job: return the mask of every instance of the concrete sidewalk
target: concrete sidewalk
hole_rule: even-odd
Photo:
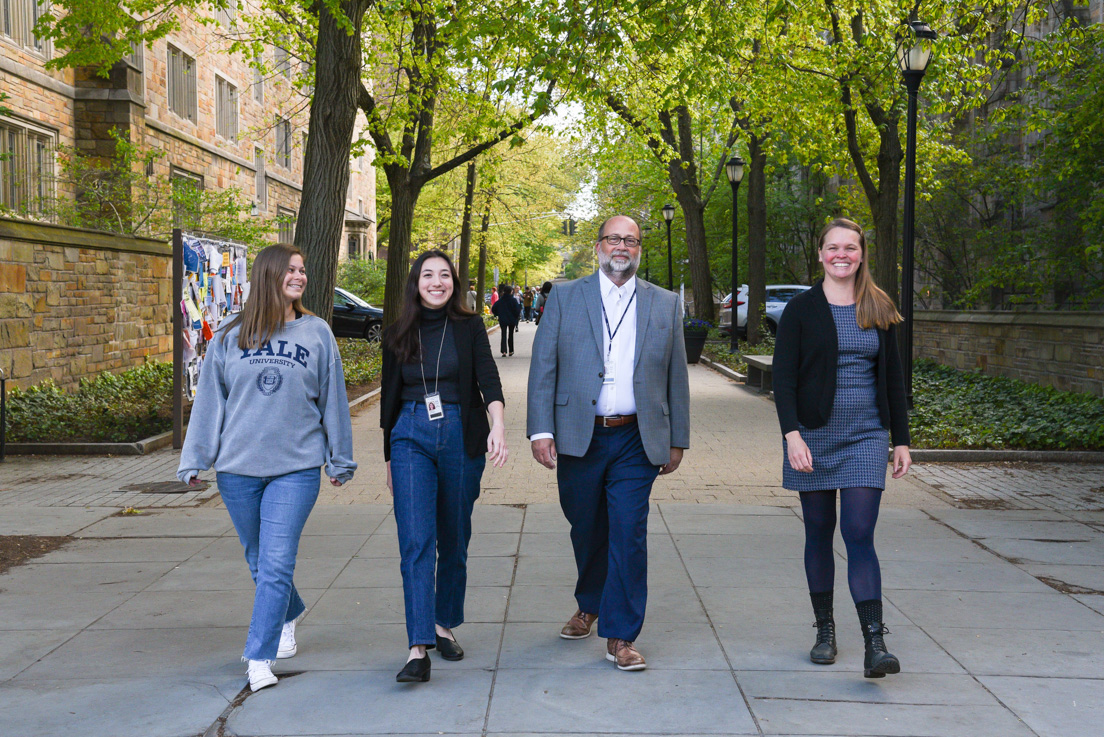
[[[405,659],[405,631],[394,519],[386,505],[320,506],[312,516],[301,546],[297,580],[309,608],[299,628],[300,653],[275,668],[284,678],[274,687],[249,696],[239,658],[248,623],[253,591],[236,537],[222,509],[169,509],[87,523],[83,510],[55,509],[54,532],[75,531],[79,540],[0,577],[0,723],[6,736],[146,737],[200,735],[549,734],[1070,736],[1097,733],[1104,706],[1104,575],[1104,514],[886,508],[879,529],[890,649],[902,659],[903,674],[877,681],[861,678],[862,638],[846,592],[845,549],[837,543],[840,658],[835,666],[813,666],[806,655],[814,637],[801,563],[803,530],[796,508],[662,502],[654,505],[649,527],[650,597],[646,626],[638,644],[648,659],[648,671],[622,674],[604,659],[604,640],[563,641],[557,631],[573,610],[573,566],[565,521],[556,505],[479,506],[474,518],[466,624],[456,630],[468,656],[457,664],[435,659],[431,683],[396,685],[394,675]]]

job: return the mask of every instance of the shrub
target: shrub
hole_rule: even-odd
[[[337,338],[347,387],[370,384],[379,379],[382,368],[382,352],[378,343],[370,343],[361,339],[343,338]]]
[[[339,267],[336,284],[358,296],[375,306],[382,306],[384,301],[384,291],[386,279],[386,264],[380,260],[367,260],[354,258],[341,263]]]

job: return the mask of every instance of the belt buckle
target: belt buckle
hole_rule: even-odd
[[[621,418],[620,414],[616,416],[602,416],[602,426],[607,428],[612,426],[610,421],[619,421]]]

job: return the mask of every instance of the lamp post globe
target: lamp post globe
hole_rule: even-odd
[[[919,87],[932,56],[937,35],[925,22],[912,19],[898,36],[897,59],[908,97],[905,173],[902,234],[903,238],[901,299],[901,311],[903,319],[902,346],[906,393],[909,409],[913,407],[913,314],[914,310],[915,188],[917,112],[917,99]]]
[[[730,328],[730,349],[734,354],[738,348],[737,325],[739,280],[738,272],[738,190],[744,173],[745,161],[737,155],[733,155],[725,166],[726,174],[729,180],[732,191],[732,234],[731,257]]]
[[[669,203],[664,205],[662,209],[663,217],[666,222],[667,236],[667,254],[668,290],[673,292],[673,269],[672,256],[671,233],[671,224],[675,214],[675,207]]]

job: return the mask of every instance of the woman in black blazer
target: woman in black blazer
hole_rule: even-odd
[[[488,452],[495,467],[504,465],[508,455],[504,426],[504,401],[499,377],[482,320],[463,306],[463,296],[456,290],[457,274],[447,255],[433,249],[416,259],[405,285],[401,317],[384,332],[381,410],[388,487],[392,490],[400,548],[409,653],[408,660],[397,676],[398,682],[424,682],[430,679],[430,660],[426,651],[435,647],[445,660],[460,660],[464,655],[451,630],[463,622],[467,551],[471,533],[471,518]]]
[[[873,281],[867,264],[865,239],[860,225],[842,218],[831,221],[820,234],[819,260],[825,271],[824,279],[789,302],[779,324],[773,363],[775,403],[784,440],[783,486],[800,492],[806,536],[805,569],[816,620],[817,640],[809,655],[813,663],[833,664],[837,652],[833,614],[834,557],[832,546],[836,523],[836,490],[840,489],[840,528],[848,553],[848,581],[866,643],[864,675],[872,679],[899,672],[899,660],[885,649],[880,568],[872,540],[885,483],[887,450],[892,436],[894,479],[903,476],[911,465],[906,395],[895,326],[902,320],[891,300]]]

